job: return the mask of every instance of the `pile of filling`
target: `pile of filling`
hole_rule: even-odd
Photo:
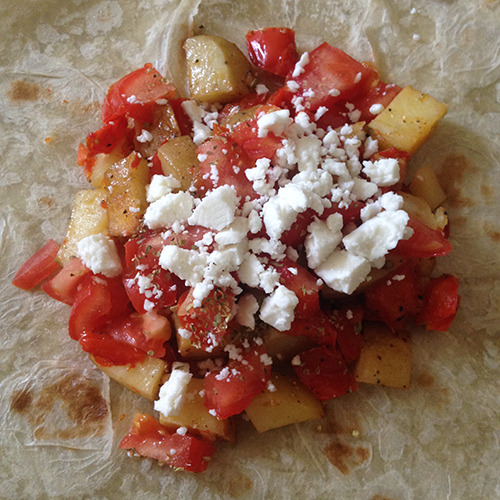
[[[446,106],[425,93],[383,82],[373,64],[361,63],[326,43],[298,57],[292,29],[267,28],[247,33],[248,58],[233,44],[217,36],[199,35],[185,40],[190,99],[179,97],[175,89],[149,63],[111,85],[102,108],[103,128],[90,134],[78,150],[78,161],[92,187],[77,192],[67,235],[61,246],[52,240],[25,263],[12,282],[23,290],[39,286],[50,296],[71,306],[69,333],[104,373],[153,402],[160,419],[139,413],[119,447],[195,473],[206,468],[217,438],[234,441],[237,419],[249,418],[258,432],[323,416],[323,402],[359,389],[358,382],[409,388],[411,368],[411,338],[405,327],[411,322],[444,332],[449,328],[459,305],[458,280],[450,275],[433,276],[435,258],[449,253],[448,220],[442,205],[446,197],[431,166],[422,167],[407,184],[406,167],[413,153],[425,142],[446,112]]]

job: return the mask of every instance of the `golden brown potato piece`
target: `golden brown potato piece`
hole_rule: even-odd
[[[211,440],[219,438],[231,441],[235,440],[235,431],[234,422],[230,419],[220,420],[210,414],[204,404],[203,393],[203,379],[192,378],[189,383],[178,415],[171,415],[167,417],[160,413],[159,422],[171,430],[175,430],[180,427],[185,427],[191,432],[199,434]]]
[[[179,136],[168,141],[158,148],[158,155],[164,175],[167,176],[171,175],[181,183],[180,190],[185,191],[191,186],[193,179],[197,174],[199,170],[199,163],[196,151],[196,146],[190,136]]]
[[[223,38],[217,36],[201,35],[186,39],[184,44],[187,60],[189,89],[191,97],[201,102],[217,103],[224,103],[235,100],[249,93],[253,77],[251,64],[237,46]]]
[[[409,187],[410,193],[423,199],[427,202],[431,209],[434,210],[443,204],[446,199],[446,195],[440,184],[437,176],[432,166],[426,165],[417,171],[414,176]]]
[[[424,199],[409,193],[400,192],[399,194],[403,197],[404,201],[403,209],[412,217],[416,217],[427,226],[433,229],[444,229],[448,221],[447,217],[443,208],[439,208],[433,213],[428,203]]]
[[[104,189],[85,189],[77,192],[75,196],[72,212],[65,239],[58,253],[57,259],[60,264],[63,264],[73,257],[77,255],[77,243],[82,239],[88,236],[101,233],[108,234],[108,217],[106,209],[106,202],[108,198],[108,192]]]
[[[412,364],[411,336],[406,332],[395,333],[382,323],[366,323],[363,332],[364,343],[354,371],[357,381],[367,383],[405,389],[409,388]]]
[[[114,365],[110,366],[104,366],[99,364],[91,354],[90,356],[91,361],[112,379],[149,400],[153,401],[157,398],[162,378],[168,367],[167,363],[160,359],[149,356],[146,356],[145,360],[137,363],[134,367]]]
[[[412,154],[427,140],[434,130],[438,122],[447,113],[447,106],[429,95],[423,93],[408,86],[402,90],[378,116],[367,125],[371,135],[379,141],[379,149],[393,147]]]
[[[279,374],[273,374],[270,380],[271,383],[266,390],[256,396],[247,408],[246,413],[254,426],[259,433],[272,429],[309,420],[315,420],[323,418],[323,408],[321,402],[304,386],[297,379]]]
[[[135,153],[131,153],[128,157],[112,165],[106,173],[106,186],[109,192],[107,207],[109,223],[109,234],[113,237],[131,237],[139,228],[141,219],[147,207],[146,194],[146,186],[149,181],[149,168],[146,160]]]
[[[288,335],[287,333],[281,332],[270,326],[267,326],[264,332],[261,333],[263,344],[268,355],[275,359],[281,360],[284,359],[289,359],[297,354],[313,347],[315,345],[310,338],[302,335],[298,336]]]
[[[125,155],[123,155],[117,151],[114,151],[108,154],[104,153],[100,153],[95,156],[95,162],[92,168],[89,180],[91,184],[94,188],[105,188],[105,175],[108,169],[115,163],[123,159]]]

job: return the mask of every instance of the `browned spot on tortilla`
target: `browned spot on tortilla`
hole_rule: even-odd
[[[378,494],[376,495],[369,500],[393,500],[390,498],[382,495],[378,495]]]
[[[349,436],[361,434],[361,427],[357,419],[353,416],[349,416],[349,418],[335,418],[327,419],[325,423],[321,427],[318,431],[324,433],[340,435],[349,435]]]
[[[71,439],[102,435],[104,428],[104,423],[109,411],[107,404],[101,393],[99,386],[93,381],[86,378],[82,375],[73,374],[64,376],[58,381],[45,387],[35,394],[33,390],[23,389],[12,394],[10,409],[25,416],[34,428],[34,439]],[[54,407],[58,407],[63,410],[67,417],[67,423],[55,422],[50,418],[50,414]]]
[[[447,202],[450,206],[463,207],[472,206],[474,202],[472,199],[463,195],[462,190],[467,190],[464,184],[465,174],[476,169],[464,155],[454,153],[445,157],[442,163],[439,175],[439,180],[447,196]]]
[[[34,83],[22,80],[11,82],[10,90],[7,93],[9,97],[12,101],[33,101],[37,100],[40,96],[41,89],[40,86]]]
[[[232,472],[229,478],[226,483],[227,490],[227,494],[232,498],[237,498],[241,497],[246,494],[253,489],[253,482],[248,476],[241,472],[242,471],[237,470]]]
[[[486,223],[485,222],[484,227],[485,232],[487,235],[492,241],[497,243],[500,242],[500,231],[498,231],[496,227],[492,227],[491,224]]]
[[[47,196],[39,199],[39,203],[48,207],[50,207],[54,206],[55,202],[55,201],[52,197],[48,196]]]
[[[490,198],[493,196],[494,192],[494,191],[491,186],[484,184],[482,184],[481,187],[481,194],[486,198]]]
[[[353,447],[338,440],[333,440],[324,448],[324,452],[327,458],[342,474],[346,475],[350,473],[352,468],[359,466],[364,462],[369,459],[369,450],[361,447]]]
[[[89,103],[85,103],[79,99],[74,101],[67,101],[64,104],[66,108],[71,114],[76,115],[84,115],[96,112],[100,110],[100,105],[98,101],[93,101]]]
[[[11,411],[14,411],[18,413],[22,413],[31,406],[33,398],[30,390],[26,389],[21,390],[17,391],[11,395],[11,402],[10,407]]]
[[[430,387],[434,384],[435,380],[433,376],[431,374],[427,373],[422,373],[417,377],[416,382],[419,386],[426,388]]]

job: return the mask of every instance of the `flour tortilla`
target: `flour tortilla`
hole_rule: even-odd
[[[1,498],[118,498],[247,499],[288,498],[321,499],[459,499],[498,498],[500,494],[499,471],[500,285],[500,193],[499,87],[499,2],[494,0],[410,1],[353,0],[349,2],[312,0],[280,1],[167,1],[34,0],[26,2],[3,1],[0,7],[1,132],[0,207],[0,319],[1,380],[0,387]],[[449,104],[449,112],[429,142],[412,158],[411,169],[432,163],[447,190],[453,253],[439,264],[439,271],[453,273],[461,279],[462,305],[449,333],[414,332],[413,386],[407,392],[365,385],[356,393],[329,402],[326,420],[285,428],[259,435],[245,422],[236,445],[221,443],[207,472],[197,476],[162,468],[148,460],[130,459],[117,447],[137,410],[148,410],[150,405],[100,374],[67,336],[68,308],[49,299],[41,292],[25,293],[9,285],[19,265],[48,239],[63,240],[75,190],[87,186],[76,163],[76,146],[91,131],[99,128],[99,106],[110,83],[146,62],[153,62],[181,88],[183,83],[181,42],[190,33],[211,33],[223,36],[243,47],[246,30],[272,25],[294,27],[300,50],[309,50],[325,39],[361,60],[374,60],[387,81],[409,84]]]

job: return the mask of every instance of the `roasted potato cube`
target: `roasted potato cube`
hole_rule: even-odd
[[[158,107],[155,111],[153,121],[151,124],[143,129],[142,133],[134,139],[134,150],[138,152],[145,158],[150,158],[165,141],[181,135],[180,129],[172,106],[168,102]],[[147,137],[147,133],[143,134],[145,130],[151,134],[151,138]]]
[[[323,408],[321,402],[304,386],[297,379],[279,374],[272,375],[267,389],[255,397],[247,408],[246,413],[254,426],[259,433],[272,429],[309,420],[315,420],[323,418]]]
[[[299,353],[313,347],[315,345],[309,337],[299,335],[295,336],[279,331],[269,325],[261,335],[265,349],[268,355],[278,360],[285,359],[289,359]]]
[[[105,175],[108,169],[115,163],[123,159],[124,155],[120,154],[117,150],[113,152],[108,154],[102,153],[95,155],[95,162],[92,168],[89,180],[91,184],[94,188],[105,188]]]
[[[77,243],[82,239],[93,234],[108,233],[108,217],[106,209],[106,202],[108,198],[108,192],[104,189],[87,189],[76,192],[72,212],[65,239],[58,253],[57,259],[60,264],[67,262],[70,258],[77,255]]]
[[[171,175],[181,183],[180,190],[185,191],[191,186],[193,179],[197,174],[199,170],[199,163],[196,151],[196,146],[189,136],[179,136],[168,141],[158,148],[158,155],[164,175],[168,176]]]
[[[206,35],[201,35],[186,39],[184,46],[187,59],[189,91],[192,98],[202,102],[216,102],[223,103],[231,101],[246,95],[250,91],[249,87],[253,79],[251,64],[237,46],[221,37]]]
[[[448,221],[444,210],[437,210],[434,214],[429,205],[423,198],[407,193],[400,193],[404,200],[403,208],[409,215],[417,218],[430,228],[443,230]]]
[[[128,157],[112,165],[106,173],[106,186],[109,192],[107,207],[109,222],[109,234],[113,237],[131,237],[139,228],[141,219],[147,207],[146,194],[146,186],[149,181],[149,168],[146,160],[132,152]]]
[[[180,427],[185,427],[190,431],[201,435],[211,440],[218,438],[234,441],[235,435],[235,429],[233,421],[230,419],[220,420],[210,414],[204,403],[203,395],[203,379],[192,378],[189,383],[178,415],[171,415],[167,417],[160,413],[159,422],[171,430],[175,430]]]
[[[138,363],[133,367],[127,365],[123,366],[119,365],[104,366],[98,363],[92,355],[90,355],[90,360],[112,379],[149,400],[153,401],[157,398],[162,378],[169,365],[164,361],[147,355],[144,361]]]
[[[432,166],[426,165],[418,170],[415,174],[411,182],[409,189],[412,194],[421,198],[427,202],[431,210],[434,210],[443,204],[446,199],[446,195],[440,184],[437,176]]]
[[[423,93],[408,86],[402,90],[378,116],[367,125],[371,135],[379,141],[379,149],[393,147],[412,154],[427,140],[434,130],[438,122],[447,113],[447,106],[429,95]]]
[[[367,323],[364,327],[363,335],[364,343],[354,371],[357,381],[367,383],[405,389],[409,388],[412,364],[411,338],[408,333],[404,332],[395,333],[382,323]]]
[[[229,114],[221,121],[221,126],[234,126],[242,122],[255,118],[255,113],[257,109],[261,107],[261,105],[257,105],[249,108],[241,109],[240,110],[239,106],[233,108]]]

